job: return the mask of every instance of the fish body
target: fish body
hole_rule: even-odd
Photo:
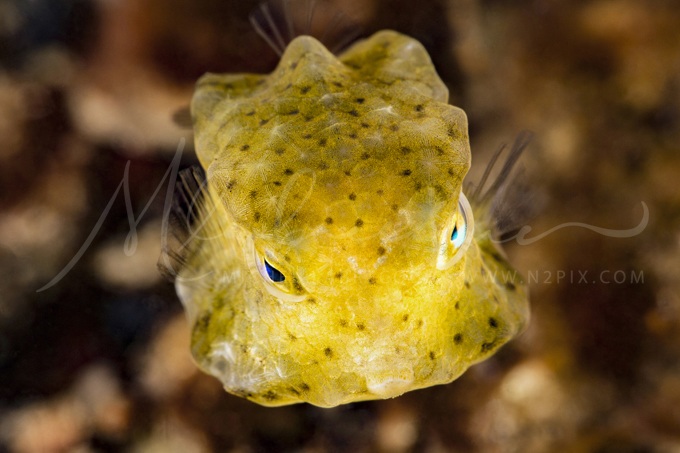
[[[398,396],[406,391],[450,382],[521,331],[529,316],[525,286],[492,242],[487,225],[476,225],[461,186],[471,163],[466,114],[448,103],[448,90],[438,76],[424,47],[416,40],[392,31],[381,31],[353,46],[337,57],[311,36],[298,36],[288,45],[275,71],[268,75],[206,75],[198,81],[191,107],[197,153],[207,179],[196,229],[175,284],[192,326],[192,353],[199,367],[222,381],[227,391],[267,406],[307,402],[325,408],[356,401]]]

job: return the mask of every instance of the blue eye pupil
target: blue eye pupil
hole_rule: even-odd
[[[455,224],[451,236],[451,243],[457,248],[462,246],[466,239],[467,229],[465,223],[461,224]]]
[[[267,274],[271,281],[276,283],[285,281],[285,276],[277,269],[265,260],[264,261],[265,267]]]

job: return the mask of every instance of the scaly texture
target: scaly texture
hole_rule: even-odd
[[[525,323],[529,312],[523,284],[488,239],[488,231],[478,225],[475,240],[462,245],[451,242],[453,228],[463,221],[459,200],[462,181],[470,165],[466,115],[461,109],[447,104],[448,93],[420,42],[395,32],[384,31],[358,43],[337,58],[311,37],[301,36],[290,43],[276,70],[270,75],[205,75],[198,83],[192,105],[197,153],[208,179],[200,221],[176,285],[193,326],[192,347],[197,364],[222,381],[228,391],[268,406],[305,402],[327,407],[354,401],[397,396],[409,390],[450,382],[516,334]],[[468,232],[472,235],[472,218],[467,219]]]

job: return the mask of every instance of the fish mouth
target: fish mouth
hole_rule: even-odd
[[[405,370],[395,373],[393,370],[388,373],[367,377],[366,382],[367,391],[380,398],[390,398],[399,396],[412,389],[415,379],[414,373],[412,369]]]

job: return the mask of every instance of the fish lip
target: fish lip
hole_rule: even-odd
[[[368,392],[376,396],[382,398],[390,398],[399,396],[412,389],[413,385],[415,379],[412,370],[406,376],[400,377],[395,376],[384,378],[380,380],[376,380],[368,378],[366,383]]]

